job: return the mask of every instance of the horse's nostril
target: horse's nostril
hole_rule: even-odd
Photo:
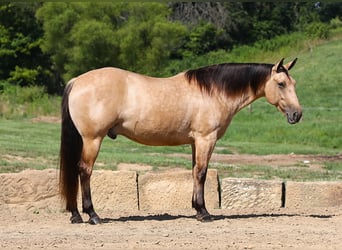
[[[302,116],[301,112],[294,112],[293,115],[293,120],[297,122],[301,119],[301,114]]]
[[[297,121],[298,115],[297,111],[296,113],[295,111],[293,114],[293,120]]]

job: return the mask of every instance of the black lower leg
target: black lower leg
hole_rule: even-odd
[[[202,221],[210,221],[212,220],[211,216],[207,210],[205,205],[204,192],[204,186],[206,178],[206,168],[204,168],[195,176],[197,183],[196,185],[195,183],[194,190],[192,200],[192,204],[193,208],[195,208],[197,212],[196,216],[197,220]]]
[[[205,204],[204,199],[201,199],[200,197],[195,198],[195,194],[194,194],[192,202],[192,206],[196,211],[196,219],[200,221],[208,221],[212,220],[211,216],[207,210]],[[201,201],[202,200],[202,203]]]
[[[99,217],[96,213],[93,206],[91,196],[90,184],[89,182],[90,178],[84,180],[83,181],[81,177],[82,193],[82,204],[83,212],[88,214],[89,216],[89,221],[87,221],[91,224],[99,224],[101,221]]]
[[[78,210],[78,209],[72,211],[71,212],[72,216],[71,214],[70,220],[72,224],[79,223],[83,223],[83,220]]]
[[[89,219],[88,223],[93,225],[101,223],[101,219],[100,218],[96,213],[93,207],[93,205],[91,205],[91,206],[87,208],[83,208],[83,212],[88,214],[89,215]]]
[[[67,200],[66,209],[67,210],[71,212],[71,216],[70,219],[71,223],[83,223],[82,217],[81,216],[78,210],[77,205],[77,191],[75,196],[76,197],[74,197],[68,201]]]

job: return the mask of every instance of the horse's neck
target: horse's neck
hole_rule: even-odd
[[[236,113],[245,107],[251,104],[252,103],[256,100],[264,96],[265,95],[264,90],[264,84],[261,84],[260,88],[258,89],[257,93],[255,93],[250,89],[241,95],[233,97],[232,99],[228,97],[227,101],[228,103],[228,105],[235,105],[235,113]]]
[[[240,109],[241,109],[249,105],[255,101],[256,100],[264,96],[264,92],[260,93],[257,94],[251,93],[252,94],[248,96],[245,100],[240,103]]]

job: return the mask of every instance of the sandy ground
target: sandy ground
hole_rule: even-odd
[[[206,223],[197,222],[194,216],[194,210],[153,212],[147,211],[116,211],[112,209],[98,210],[99,215],[103,218],[103,224],[94,226],[86,223],[74,225],[69,223],[69,213],[64,212],[58,197],[51,195],[37,199],[35,187],[25,185],[24,179],[16,180],[23,183],[20,190],[11,188],[11,181],[7,181],[15,174],[7,174],[6,178],[2,178],[2,192],[13,192],[15,198],[8,202],[3,194],[0,203],[0,249],[321,249],[342,249],[342,207],[336,207],[296,209],[282,208],[273,210],[261,209],[252,209],[230,210],[223,209],[211,210],[214,220]],[[40,177],[39,181],[42,187],[51,185],[50,177],[45,179]],[[34,178],[34,171],[26,169],[25,178]],[[24,201],[21,197],[21,191],[26,194]]]
[[[177,211],[162,214],[142,212],[133,213],[102,211],[101,215],[103,219],[103,224],[94,226],[85,223],[74,225],[68,222],[69,214],[48,210],[33,211],[19,206],[13,206],[9,209],[2,210],[0,217],[1,222],[0,229],[0,249],[7,249],[140,249],[321,249],[342,249],[342,218],[341,207],[304,210],[290,210],[285,208],[273,211],[239,210],[241,211],[223,210],[210,211],[214,214],[214,221],[205,223],[197,222],[193,216],[193,211]]]

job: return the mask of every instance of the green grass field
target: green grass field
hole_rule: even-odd
[[[272,154],[312,154],[333,155],[342,154],[342,93],[340,85],[342,82],[340,60],[342,56],[342,39],[337,39],[314,47],[312,52],[304,51],[296,55],[299,59],[291,74],[297,81],[297,93],[303,108],[303,121],[295,125],[289,125],[283,115],[263,99],[256,101],[252,106],[252,113],[247,109],[240,111],[233,120],[226,134],[218,143],[216,152],[222,154],[239,153],[263,155]],[[39,169],[48,168],[57,168],[60,133],[60,124],[52,123],[35,123],[27,118],[6,119],[2,118],[0,122],[0,172],[15,172],[29,168]],[[173,157],[172,153],[191,153],[189,146],[169,147],[147,147],[130,141],[120,136],[115,142],[108,138],[104,140],[96,165],[96,169],[115,169],[119,162],[146,164],[160,167],[173,166],[190,168],[192,162],[181,157]],[[342,180],[342,162],[327,162],[323,172],[313,172],[305,166],[299,166],[294,172],[292,168],[281,170],[263,166],[247,165],[235,167],[226,164],[220,164],[216,166],[225,176],[248,177],[254,177],[270,179],[275,178],[301,180]]]

